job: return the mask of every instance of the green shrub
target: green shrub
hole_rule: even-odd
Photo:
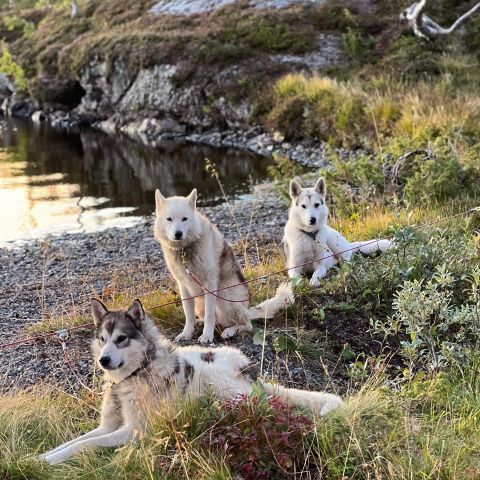
[[[16,30],[22,30],[23,34],[30,35],[35,31],[35,27],[34,23],[16,15],[6,16],[2,19],[8,31],[12,32]]]
[[[331,166],[321,171],[329,183],[329,188],[336,200],[335,206],[340,212],[351,213],[355,204],[378,200],[397,203],[399,200],[411,205],[420,204],[432,204],[448,201],[460,196],[476,195],[480,194],[480,170],[470,165],[462,165],[455,148],[447,142],[440,139],[433,145],[419,148],[407,138],[399,138],[389,143],[377,154],[360,154],[341,159],[336,152],[330,151]],[[476,152],[466,153],[465,161],[473,165]]]
[[[4,44],[2,47],[2,54],[0,58],[0,72],[5,74],[11,77],[14,81],[17,87],[21,90],[27,90],[27,80],[23,68],[17,63],[16,63],[7,47]]]
[[[480,334],[480,326],[478,315],[480,308],[480,268],[473,268],[467,280],[471,285],[465,291],[464,304],[454,305],[454,283],[458,281],[458,271],[455,276],[450,273],[450,267],[444,264],[438,266],[434,275],[429,281],[421,280],[406,281],[396,294],[393,304],[394,315],[387,320],[393,333],[407,337],[401,343],[401,354],[405,358],[407,369],[403,373],[410,379],[420,371],[436,372],[447,367],[458,366],[466,370],[477,360]]]
[[[423,231],[409,229],[397,229],[395,236],[395,246],[374,260],[356,255],[351,262],[342,264],[341,269],[327,280],[319,289],[319,295],[323,298],[331,298],[330,302],[337,305],[342,303],[356,306],[350,311],[345,309],[344,314],[356,318],[359,314],[363,317],[376,319],[381,321],[393,313],[393,301],[395,294],[407,282],[423,281],[427,282],[437,276],[438,268],[444,264],[445,258],[449,258],[449,273],[453,280],[451,288],[451,304],[460,308],[469,299],[464,290],[469,288],[469,280],[472,276],[477,262],[477,246],[474,238],[467,234],[448,235],[441,229],[432,231],[428,235]]]

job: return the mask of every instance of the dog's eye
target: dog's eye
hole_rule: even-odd
[[[320,203],[315,203],[314,206],[316,208],[318,208],[320,205]]]
[[[103,343],[105,341],[103,335],[99,337],[99,340]]]
[[[121,343],[125,341],[128,338],[124,335],[120,335],[119,337],[118,335],[117,342],[117,343]]]
[[[172,221],[172,218],[171,217],[167,217],[166,220],[170,222]]]
[[[183,217],[182,220],[182,222],[184,222],[188,220],[188,218],[187,217]]]
[[[306,205],[302,205],[304,204],[300,205],[302,206],[302,208],[306,209]]]

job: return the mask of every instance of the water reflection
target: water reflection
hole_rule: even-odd
[[[91,130],[74,133],[58,132],[44,125],[37,125],[27,122],[3,119],[0,124],[0,222],[4,227],[0,233],[0,241],[37,236],[48,232],[63,231],[85,231],[114,226],[128,225],[154,210],[154,188],[160,188],[165,195],[186,194],[195,186],[199,189],[201,204],[212,204],[222,201],[218,184],[205,169],[205,157],[215,163],[228,196],[232,197],[249,191],[253,183],[265,177],[268,161],[257,156],[236,151],[168,142],[157,148],[147,147],[122,138],[112,138]]]

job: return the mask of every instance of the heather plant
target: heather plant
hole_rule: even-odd
[[[277,398],[268,398],[263,395],[250,397],[242,396],[225,402],[221,405],[219,414],[220,418],[210,437],[211,446],[226,453],[226,460],[233,470],[239,472],[245,480],[277,478],[295,478],[295,472],[307,468],[310,437],[314,424],[311,418],[283,403]]]

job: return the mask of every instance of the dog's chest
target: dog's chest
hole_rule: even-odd
[[[213,276],[218,274],[218,253],[215,244],[207,245],[207,242],[196,242],[181,250],[173,252],[167,262],[172,273],[175,278],[185,284],[189,284],[193,287],[198,287],[198,284],[194,281],[189,273],[190,272],[200,279],[202,283],[207,281]]]
[[[306,259],[306,261],[312,260],[317,258],[324,253],[324,248],[321,243],[317,241],[314,235],[308,234],[304,232],[299,230],[296,235],[296,243],[295,248],[302,252]]]

